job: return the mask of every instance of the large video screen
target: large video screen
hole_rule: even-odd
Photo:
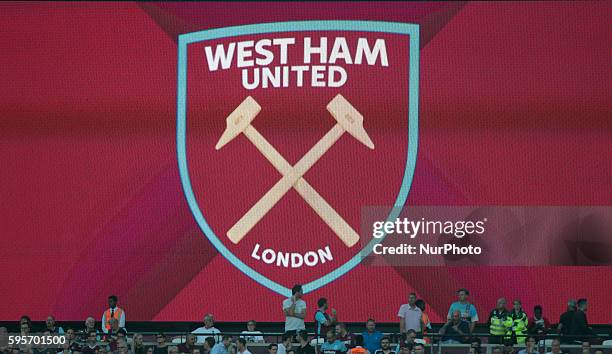
[[[0,320],[15,320],[25,314],[39,321],[50,315],[61,321],[101,317],[110,294],[117,295],[128,321],[201,321],[205,313],[213,313],[217,321],[284,321],[282,304],[295,284],[303,285],[308,321],[312,321],[319,297],[326,297],[342,321],[392,322],[412,291],[425,301],[432,322],[443,322],[459,288],[467,288],[483,323],[499,297],[519,301],[530,316],[535,305],[543,306],[545,316],[555,323],[570,299],[587,298],[590,323],[612,323],[610,295],[612,274],[610,137],[612,130],[612,77],[610,69],[611,2],[530,2],[184,3],[20,3],[0,3],[0,222],[1,246]]]

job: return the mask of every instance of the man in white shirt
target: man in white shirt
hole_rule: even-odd
[[[236,342],[236,350],[237,348],[236,354],[251,354],[251,353],[247,348],[247,344],[245,339],[243,338],[238,338]]]
[[[263,343],[264,339],[261,331],[257,331],[256,328],[256,322],[255,320],[251,320],[247,322],[247,330],[241,332],[241,336],[240,337],[245,339],[247,342],[254,343]]]
[[[415,292],[409,293],[408,304],[403,304],[400,308],[397,316],[401,319],[399,320],[400,328],[400,333],[405,333],[409,330],[413,330],[418,333],[421,333],[422,327],[422,312],[420,308],[416,306],[416,302],[417,298]]]
[[[306,305],[305,301],[301,299],[303,295],[303,290],[301,285],[295,285],[292,289],[292,296],[289,298],[284,300],[282,305],[285,316],[285,332],[289,332],[295,335],[301,330],[305,330],[305,325],[304,320],[306,313]]]
[[[293,334],[289,333],[285,333],[282,337],[282,343],[278,344],[277,354],[287,354],[288,351],[291,350],[292,346],[293,338]]]
[[[190,333],[197,334],[197,340],[195,344],[202,345],[207,337],[213,337],[216,343],[221,342],[221,337],[219,336],[220,330],[214,327],[214,317],[210,312],[204,316],[204,326],[200,327]]]

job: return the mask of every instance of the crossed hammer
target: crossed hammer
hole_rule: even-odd
[[[309,183],[302,177],[335,143],[346,132],[371,149],[374,149],[374,144],[363,127],[363,116],[339,93],[326,107],[337,122],[293,167],[284,158],[251,124],[254,119],[261,109],[258,103],[249,95],[226,119],[227,126],[216,146],[217,151],[241,133],[243,133],[283,177],[227,232],[227,236],[233,243],[237,244],[291,188],[294,188],[344,243],[349,247],[355,245],[359,239],[359,235]]]

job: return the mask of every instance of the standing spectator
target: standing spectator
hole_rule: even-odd
[[[156,334],[156,344],[154,350],[154,354],[167,354],[168,348],[168,344],[166,341],[166,337],[164,333],[161,332]]]
[[[571,327],[573,323],[573,319],[576,313],[577,308],[576,307],[576,301],[571,298],[568,302],[567,311],[560,315],[559,323],[557,328],[558,332],[562,337],[562,341],[564,343],[571,343],[574,341],[570,338],[563,338],[563,336],[566,336],[570,334]]]
[[[507,318],[509,314],[506,308],[506,299],[502,297],[498,299],[496,304],[496,308],[492,310],[489,316],[488,322],[489,328],[489,343],[494,344],[501,344],[503,340],[503,336],[506,334],[507,330],[506,326]]]
[[[356,335],[355,338],[355,345],[353,348],[349,349],[348,354],[370,354],[369,350],[366,348],[364,348],[364,339],[362,335]]]
[[[552,340],[551,345],[551,351],[546,354],[562,354],[561,349],[561,343],[559,339],[556,338]]]
[[[215,344],[213,348],[211,350],[211,354],[229,354],[229,349],[231,345],[231,336],[227,335],[223,335],[222,337],[222,341],[219,343]]]
[[[144,345],[143,335],[139,333],[135,333],[133,337],[132,342],[132,353],[135,354],[146,354],[146,348]]]
[[[463,319],[459,310],[454,310],[451,315],[451,319],[440,329],[439,334],[442,335],[441,341],[445,344],[456,344],[467,343],[469,339],[470,329],[470,325],[467,321]]]
[[[249,343],[263,343],[264,339],[261,331],[257,331],[256,328],[256,322],[255,320],[251,320],[247,322],[247,330],[241,332],[241,338],[243,338]]]
[[[304,321],[306,313],[306,302],[302,300],[303,294],[303,290],[301,285],[297,284],[292,287],[292,296],[289,298],[284,300],[282,306],[285,317],[285,332],[289,332],[296,335],[298,331],[306,329]]]
[[[418,308],[421,309],[422,314],[421,317],[421,326],[423,337],[426,343],[430,343],[430,339],[426,336],[427,332],[431,331],[432,329],[431,323],[428,315],[425,311],[426,307],[426,304],[424,300],[420,299],[417,299],[415,303]]]
[[[586,312],[588,307],[587,300],[583,298],[578,300],[577,305],[577,310],[574,315],[572,323],[569,330],[569,334],[574,336],[574,340],[586,342],[596,336],[596,335],[592,328],[588,326],[588,321],[586,316]]]
[[[391,341],[389,337],[388,336],[384,336],[381,340],[381,348],[374,353],[377,354],[396,354],[396,352],[392,350],[391,349]]]
[[[280,354],[287,354],[287,353],[292,347],[293,338],[293,334],[291,332],[287,332],[283,334],[282,338],[282,342],[278,345],[278,349],[277,353]]]
[[[344,343],[347,348],[351,348],[354,347],[355,343],[355,337],[353,334],[349,332],[345,324],[343,323],[337,323],[335,327],[336,338],[340,341]]]
[[[243,338],[238,338],[236,342],[236,354],[251,354],[251,353],[247,348],[247,343],[245,339]]]
[[[366,330],[362,334],[364,342],[364,347],[371,353],[369,354],[374,354],[381,347],[380,343],[384,335],[379,331],[376,330],[376,324],[374,319],[369,318],[366,323]]]
[[[322,344],[321,349],[322,354],[337,354],[346,353],[347,349],[343,342],[336,338],[336,334],[334,330],[329,330],[326,334],[326,341]]]
[[[109,295],[108,300],[109,308],[103,313],[101,322],[103,332],[107,334],[111,326],[109,321],[113,318],[118,320],[120,329],[125,327],[125,311],[117,306],[118,298],[114,295]]]
[[[209,313],[204,316],[204,326],[198,328],[191,332],[192,333],[197,335],[196,343],[201,345],[207,337],[211,337],[215,338],[215,342],[218,343],[222,340],[219,335],[215,335],[221,333],[221,331],[214,327],[214,318],[213,314]]]
[[[55,319],[52,315],[48,316],[45,323],[46,325],[46,330],[47,330],[52,334],[64,334],[64,331],[62,327],[56,325]]]
[[[534,316],[529,320],[528,331],[531,334],[535,335],[537,340],[543,340],[545,335],[549,332],[550,327],[550,323],[548,319],[543,316],[543,310],[541,305],[536,305],[534,308]]]
[[[300,331],[297,337],[297,338],[299,342],[299,346],[295,349],[296,354],[315,354],[315,348],[311,345],[310,344],[308,339],[308,335],[306,331]]]
[[[470,330],[469,333],[473,332],[476,324],[478,321],[478,315],[475,306],[468,301],[469,292],[466,288],[462,288],[457,291],[458,301],[452,303],[450,307],[447,315],[447,319],[450,320],[452,315],[454,311],[459,311],[462,319],[468,322]]]
[[[178,351],[179,349],[179,353],[192,353],[195,346],[196,341],[196,337],[194,334],[190,333],[186,336],[185,342],[177,346]]]
[[[323,337],[327,332],[330,329],[334,326],[337,321],[336,310],[334,309],[331,310],[331,316],[326,312],[329,306],[328,300],[325,298],[320,298],[317,303],[318,307],[317,311],[315,313],[315,317],[316,329],[315,334],[317,338]]]
[[[537,342],[536,338],[532,336],[530,336],[526,338],[525,343],[525,348],[519,351],[518,354],[539,354],[539,352],[536,346]]]
[[[514,300],[513,305],[513,309],[510,313],[506,320],[505,325],[507,329],[507,339],[511,339],[514,344],[524,345],[527,333],[528,323],[528,318],[526,314],[522,309],[522,305],[520,300]]]
[[[413,292],[409,294],[408,303],[400,306],[397,316],[401,319],[399,320],[400,328],[400,333],[404,333],[411,329],[419,333],[421,332],[421,328],[422,312],[420,308],[416,306],[416,294]]]

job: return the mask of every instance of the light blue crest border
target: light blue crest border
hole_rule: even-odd
[[[267,278],[238,259],[218,238],[205,219],[196,200],[189,177],[186,150],[187,44],[222,38],[245,35],[286,32],[309,31],[358,31],[403,34],[409,36],[409,44],[408,141],[407,160],[401,187],[388,220],[395,220],[405,203],[412,183],[416,164],[418,140],[418,123],[419,59],[419,25],[403,23],[375,21],[293,21],[237,26],[206,30],[179,35],[178,43],[177,140],[178,165],[181,181],[186,199],[194,217],[199,226],[210,241],[223,256],[241,271],[262,285],[286,297],[291,296],[291,290]],[[326,285],[342,276],[359,264],[362,258],[371,252],[373,246],[383,240],[373,238],[364,250],[333,271],[302,286],[305,294]]]

